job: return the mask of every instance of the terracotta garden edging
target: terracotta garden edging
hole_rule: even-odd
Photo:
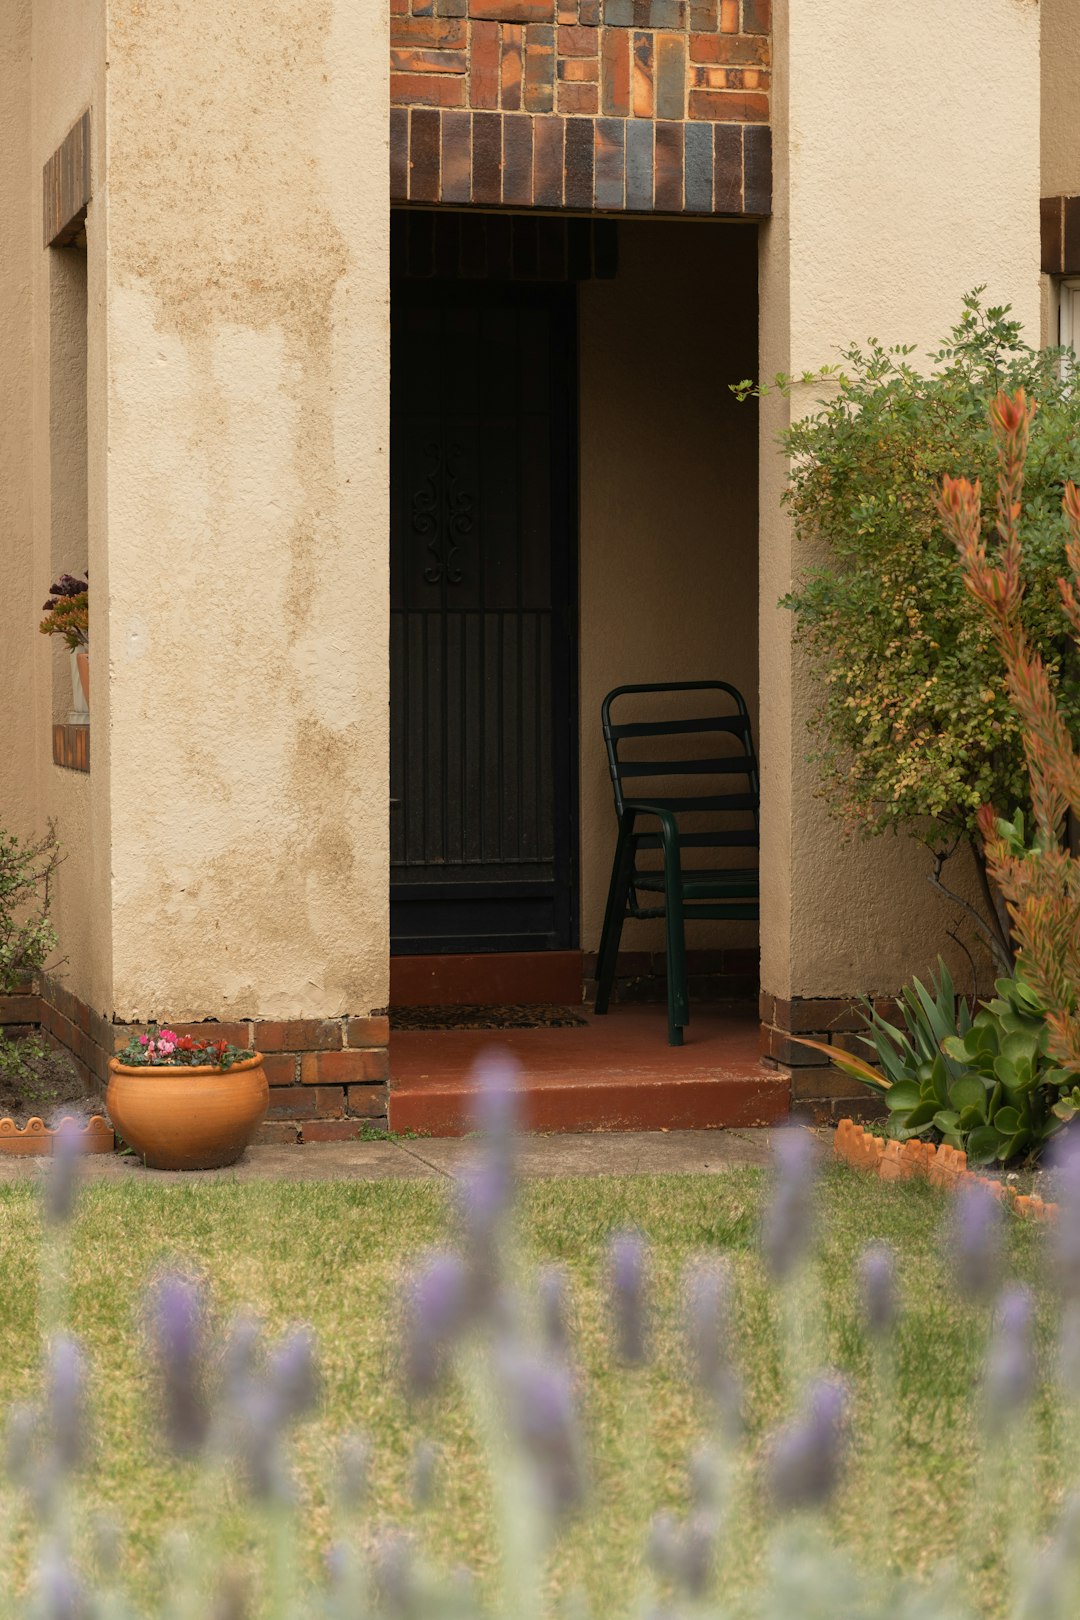
[[[47,1127],[40,1118],[32,1117],[24,1127],[18,1127],[10,1117],[0,1118],[0,1155],[51,1155],[55,1149],[55,1140],[59,1130],[72,1116],[65,1116],[55,1128]],[[111,1153],[115,1146],[114,1132],[104,1117],[94,1114],[80,1130],[78,1136],[78,1152],[83,1153]]]
[[[999,1201],[1009,1205],[1019,1217],[1047,1221],[1056,1219],[1059,1206],[1033,1195],[1018,1194],[1005,1183],[969,1170],[965,1153],[943,1144],[938,1146],[913,1138],[903,1143],[874,1136],[847,1117],[837,1124],[833,1147],[834,1157],[856,1169],[867,1171],[884,1181],[902,1181],[919,1178],[952,1192],[967,1182],[979,1182],[988,1187]]]

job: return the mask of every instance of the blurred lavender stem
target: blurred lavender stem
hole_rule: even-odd
[[[521,1620],[542,1620],[546,1554],[535,1490],[519,1447],[508,1442],[507,1427],[497,1397],[489,1344],[482,1346],[472,1339],[463,1348],[457,1364],[490,1469],[495,1507],[501,1577],[495,1614]]]
[[[889,1249],[876,1243],[864,1250],[858,1269],[863,1322],[870,1346],[869,1424],[870,1428],[868,1499],[875,1503],[876,1565],[882,1573],[891,1568],[893,1556],[893,1458],[896,1434],[896,1408],[897,1398],[895,1333],[899,1309],[894,1257]]]

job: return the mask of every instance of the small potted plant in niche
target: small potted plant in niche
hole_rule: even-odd
[[[89,724],[88,578],[80,579],[65,572],[50,588],[50,596],[42,610],[45,615],[39,627],[42,634],[63,636],[69,648],[72,686],[72,706],[68,724]]]
[[[251,1049],[239,1049],[223,1040],[199,1039],[161,1027],[141,1036],[132,1036],[126,1047],[110,1060],[107,1107],[116,1131],[148,1167],[172,1170],[209,1169],[232,1163],[242,1154],[267,1110],[269,1096],[262,1055]]]

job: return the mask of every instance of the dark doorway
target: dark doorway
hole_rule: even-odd
[[[574,286],[402,279],[392,289],[391,485],[391,949],[400,954],[563,949],[576,945],[576,821],[575,290]]]

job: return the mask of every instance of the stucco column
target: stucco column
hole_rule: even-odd
[[[901,7],[883,0],[778,0],[774,7],[774,213],[761,235],[761,375],[799,374],[836,358],[838,348],[871,337],[934,349],[958,316],[962,293],[984,283],[991,303],[1010,303],[1035,342],[1039,332],[1039,7],[1036,0],[912,0]],[[814,401],[811,389],[786,398],[774,393],[762,403],[760,495],[762,836],[763,840],[762,983],[766,1002],[894,991],[910,974],[933,966],[946,918],[925,881],[926,853],[893,838],[846,842],[816,794],[806,723],[816,696],[803,661],[791,646],[791,617],[775,605],[806,565],[779,503],[787,469],[775,443],[784,424]]]
[[[254,0],[240,7],[199,0],[178,6],[114,0],[109,9],[107,117],[108,566],[107,679],[94,663],[94,772],[106,771],[111,805],[112,1008],[118,1019],[334,1019],[383,1007],[388,999],[388,51],[386,7],[371,0]]]

